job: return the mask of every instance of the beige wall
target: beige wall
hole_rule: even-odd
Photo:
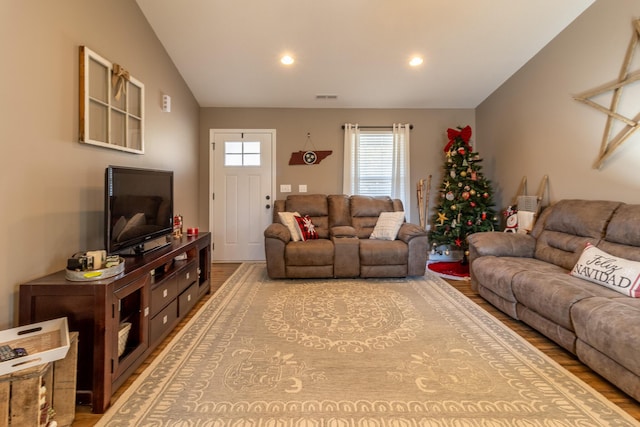
[[[638,0],[599,0],[475,110],[259,109],[200,108],[133,0],[5,0],[0,3],[0,44],[3,55],[0,107],[3,153],[0,171],[0,225],[3,237],[0,246],[0,329],[11,326],[16,318],[18,284],[65,267],[66,258],[74,252],[102,247],[104,168],[110,164],[175,170],[176,176],[176,212],[184,215],[186,224],[208,228],[209,128],[256,128],[277,130],[277,184],[291,184],[295,192],[299,184],[307,184],[310,193],[336,193],[342,191],[342,123],[349,122],[370,125],[412,122],[411,183],[413,190],[418,179],[433,175],[431,208],[441,178],[446,128],[468,124],[474,127],[476,146],[485,160],[484,172],[493,181],[499,208],[509,203],[523,175],[528,176],[531,193],[545,173],[550,176],[550,200],[572,197],[614,199],[638,203],[640,180],[635,174],[640,156],[640,134],[633,137],[599,170],[591,168],[599,149],[606,115],[572,99],[573,95],[616,79],[631,35],[631,21],[640,16]],[[146,154],[140,156],[78,144],[78,45],[85,45],[112,61],[120,63],[146,85]],[[304,148],[308,131],[317,150],[334,150],[321,164],[312,166],[288,166],[290,153]],[[160,112],[161,94],[172,96],[172,113]],[[632,106],[632,117],[638,112],[636,96],[624,101]],[[417,222],[416,202],[412,200],[411,220]]]
[[[207,182],[209,129],[276,129],[277,134],[276,169],[277,198],[284,198],[285,194],[279,192],[280,184],[292,184],[292,194],[298,193],[298,184],[308,185],[308,193],[318,193],[331,194],[342,193],[343,133],[341,126],[345,123],[357,123],[361,125],[390,125],[395,122],[414,124],[411,134],[411,207],[410,218],[412,222],[419,223],[415,191],[418,180],[433,174],[432,189],[439,185],[444,159],[442,149],[446,143],[446,128],[469,125],[475,126],[474,110],[468,109],[446,109],[440,110],[422,109],[299,109],[201,108],[200,135],[205,146],[201,149],[201,182]],[[317,165],[288,165],[291,153],[305,148],[307,133],[311,133],[311,141],[316,150],[333,150],[332,154]],[[206,206],[202,206],[201,218],[207,218]],[[207,197],[206,189],[201,197]],[[432,191],[432,200],[436,191]]]
[[[604,113],[574,100],[572,96],[616,80],[620,71],[628,44],[632,34],[632,21],[640,16],[640,3],[636,0],[599,0],[477,108],[478,141],[485,147],[484,156],[498,190],[496,201],[503,207],[509,204],[523,176],[528,176],[529,194],[534,194],[543,175],[548,174],[550,181],[548,196],[551,202],[566,198],[606,199],[640,203],[640,176],[637,169],[640,164],[640,132],[616,151],[600,170],[591,167],[599,154],[606,117]],[[640,111],[639,82],[624,97],[627,115],[632,118]],[[610,97],[596,99],[608,106]],[[635,61],[632,70],[640,70],[639,61]]]
[[[133,0],[3,0],[0,4],[0,50],[3,54],[0,104],[1,130],[3,151],[0,172],[0,223],[2,239],[0,245],[0,329],[11,326],[17,318],[17,290],[21,283],[64,268],[67,258],[76,251],[103,248],[103,187],[105,167],[110,164],[174,170],[175,174],[176,212],[182,213],[189,224],[196,222],[198,177],[198,105]],[[110,60],[121,64],[146,85],[146,153],[142,155],[129,154],[78,143],[78,45],[85,45]],[[160,107],[163,92],[172,96],[172,113],[162,113]]]

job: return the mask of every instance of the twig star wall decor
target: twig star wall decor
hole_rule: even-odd
[[[633,21],[633,30],[632,37],[628,46],[621,70],[617,81],[607,84],[575,96],[573,98],[594,108],[608,115],[606,122],[602,141],[598,158],[594,164],[594,168],[599,169],[618,147],[622,145],[630,136],[640,128],[640,112],[633,119],[626,117],[619,112],[618,109],[623,89],[630,84],[640,80],[640,70],[630,71],[630,67],[636,50],[638,46],[640,34],[640,20]],[[592,100],[591,98],[611,91],[613,92],[610,107],[606,108]],[[612,136],[612,129],[614,125],[614,119],[622,122],[625,126],[616,134]]]

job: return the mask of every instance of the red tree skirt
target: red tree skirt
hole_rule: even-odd
[[[464,280],[469,278],[469,267],[468,263],[463,264],[459,261],[455,262],[439,262],[429,263],[428,266],[429,270],[444,278],[448,279],[459,280]]]

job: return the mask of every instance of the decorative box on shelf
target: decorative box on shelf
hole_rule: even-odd
[[[67,317],[56,319],[0,331],[0,345],[5,345],[13,349],[19,348],[25,350],[27,355],[0,362],[0,375],[4,375],[64,358],[70,346]]]
[[[0,376],[0,427],[11,426],[20,426],[49,427],[56,425],[60,427],[71,426],[75,417],[75,403],[76,385],[78,332],[71,332],[68,337],[70,344],[68,350],[63,358]]]

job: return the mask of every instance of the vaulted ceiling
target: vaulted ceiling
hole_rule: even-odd
[[[475,108],[596,0],[243,0],[136,0],[142,11],[193,93],[201,107],[380,108]],[[416,54],[424,59],[422,65],[411,67],[408,60]],[[296,62],[288,66],[281,64],[280,56],[290,54]]]

